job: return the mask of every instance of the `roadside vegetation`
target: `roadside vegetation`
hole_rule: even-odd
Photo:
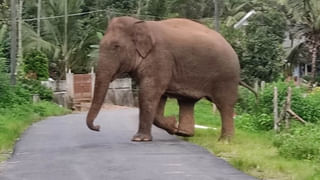
[[[0,108],[0,162],[7,159],[11,154],[16,141],[21,135],[31,124],[36,122],[46,117],[51,116],[55,116],[69,113],[71,112],[58,106],[58,105],[45,101],[33,104],[29,103],[21,105],[15,105],[8,108]]]
[[[263,179],[320,179],[320,138],[320,110],[320,91],[316,89],[310,93],[306,88],[296,87],[289,83],[281,82],[267,84],[265,89],[259,93],[259,101],[257,104],[253,94],[246,89],[240,88],[240,97],[236,107],[236,114],[235,121],[236,131],[234,139],[228,144],[218,142],[220,131],[220,117],[218,112],[213,112],[211,103],[206,100],[202,100],[196,104],[195,113],[196,124],[212,127],[214,129],[196,129],[195,137],[187,138],[183,138],[187,141],[203,146],[211,152],[227,161],[232,165],[242,171],[256,177]],[[291,85],[293,89],[292,106],[293,110],[309,123],[305,125],[291,118],[291,125],[290,129],[286,129],[281,125],[282,130],[278,133],[274,132],[273,127],[272,102],[274,85],[279,88],[279,99],[284,100],[286,96],[286,89]],[[169,100],[166,106],[166,115],[178,115],[178,107],[175,100]],[[280,101],[278,105],[282,105],[285,101]]]
[[[4,55],[1,58],[1,50],[0,52],[0,162],[8,158],[12,153],[15,142],[28,127],[33,123],[49,116],[54,116],[68,113],[71,112],[51,102],[53,95],[53,91],[43,86],[42,87],[40,80],[48,78],[48,61],[41,52],[35,52],[27,56],[28,62],[25,66],[24,71],[19,72],[19,76],[16,85],[11,85],[9,80],[7,60]],[[38,102],[33,102],[32,98],[36,94],[42,100]]]
[[[75,73],[88,73],[96,65],[100,40],[111,19],[118,16],[131,16],[146,20],[158,20],[177,17],[192,19],[218,31],[227,39],[238,54],[241,68],[241,79],[252,86],[258,81],[264,81],[268,83],[260,93],[258,104],[253,95],[245,89],[240,89],[240,96],[236,109],[236,134],[234,140],[229,144],[222,144],[217,141],[220,128],[220,118],[217,112],[212,113],[212,104],[204,100],[200,101],[196,106],[195,113],[196,123],[215,128],[210,130],[197,129],[195,137],[185,139],[191,142],[198,144],[228,161],[234,166],[247,173],[262,179],[320,179],[320,89],[315,87],[320,84],[319,68],[320,56],[320,4],[318,0],[187,0],[69,0],[66,8],[63,0],[22,1],[21,13],[23,21],[21,30],[22,34],[19,61],[17,68],[17,85],[9,85],[10,63],[10,29],[10,0],[0,0],[0,162],[11,151],[15,141],[24,130],[32,123],[46,116],[63,114],[69,112],[51,103],[53,91],[42,86],[40,81],[50,78],[59,81],[65,78],[67,69]],[[282,129],[278,134],[273,131],[272,99],[274,85],[279,89],[279,108],[283,106],[288,86],[292,86],[292,110],[306,121],[308,125],[303,125],[293,120],[289,129]],[[296,67],[304,70],[301,80],[309,83],[309,88],[299,88],[283,81],[291,78]],[[178,109],[175,101],[171,100],[166,104],[166,115],[177,115]],[[254,12],[241,27],[233,26],[250,12]],[[38,94],[42,102],[32,104],[32,94]],[[36,19],[39,11],[41,19],[38,26]],[[70,14],[68,18],[59,18],[66,13]],[[282,44],[291,44],[287,48]],[[43,3],[39,7],[38,2]]]

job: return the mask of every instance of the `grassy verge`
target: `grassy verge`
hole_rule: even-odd
[[[0,109],[0,162],[8,158],[11,152],[16,141],[20,136],[31,124],[40,120],[46,117],[51,116],[62,115],[71,112],[63,108],[62,108],[55,104],[47,102],[41,102],[36,104],[20,105],[13,108],[7,109]]]
[[[314,161],[290,159],[291,158],[285,158],[280,155],[277,148],[273,144],[274,133],[264,131],[254,132],[237,128],[235,137],[230,144],[219,143],[217,140],[220,134],[220,119],[218,114],[213,114],[211,103],[205,101],[201,101],[196,105],[195,114],[196,123],[217,128],[218,130],[209,129],[209,130],[197,129],[194,137],[184,139],[190,142],[197,144],[206,148],[211,152],[227,161],[236,168],[246,173],[261,179],[295,179],[299,180],[304,179],[320,179],[320,169],[319,162]],[[178,107],[174,99],[167,102],[166,111],[166,115],[178,115]]]

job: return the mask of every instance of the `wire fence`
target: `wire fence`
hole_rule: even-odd
[[[153,15],[141,14],[125,13],[115,9],[106,9],[102,10],[99,10],[89,11],[77,13],[59,15],[36,18],[33,18],[21,19],[22,22],[31,22],[41,20],[47,20],[60,18],[71,17],[81,16],[99,13],[105,13],[114,15],[125,16],[133,16],[142,18],[161,19],[167,19],[171,17],[165,16],[155,16]],[[212,17],[205,17],[207,18],[191,19],[192,20],[198,21],[207,20],[214,20],[214,18]],[[10,20],[4,19],[0,19],[0,22],[10,23],[12,21]],[[18,22],[21,20],[17,18],[16,21]]]

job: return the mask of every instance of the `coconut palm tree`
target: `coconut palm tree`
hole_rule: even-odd
[[[72,69],[74,72],[81,73],[89,71],[92,62],[90,57],[88,55],[91,49],[90,44],[97,44],[98,38],[95,29],[87,26],[83,16],[72,16],[68,17],[67,28],[65,31],[65,18],[61,17],[45,19],[41,21],[41,37],[39,38],[32,23],[24,23],[23,32],[23,42],[24,50],[27,51],[38,47],[49,56],[50,62],[51,76],[55,77],[58,81],[64,77],[66,69]],[[47,1],[43,1],[42,17],[59,16],[64,16],[65,12],[65,0],[49,0]],[[68,14],[73,14],[82,12],[83,0],[68,0]]]
[[[319,0],[282,0],[282,3],[288,7],[287,12],[292,28],[292,32],[297,36],[304,37],[305,39],[304,43],[308,48],[308,50],[311,56],[312,68],[312,82],[315,82],[316,77],[317,63],[316,63],[318,51],[320,47],[320,5]]]

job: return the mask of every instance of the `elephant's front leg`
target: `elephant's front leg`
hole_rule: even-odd
[[[159,103],[155,119],[154,121],[154,125],[160,128],[165,130],[170,134],[175,134],[177,131],[178,130],[176,118],[173,116],[168,117],[164,117],[164,111],[167,98],[166,96],[162,96]]]
[[[175,134],[181,136],[189,137],[194,135],[194,124],[195,126],[194,117],[194,106],[196,102],[196,100],[183,100],[179,99],[178,101],[179,107],[179,121],[178,132]]]
[[[133,136],[132,141],[152,141],[151,130],[152,125],[155,118],[156,112],[161,96],[163,92],[159,89],[162,89],[158,87],[153,79],[145,79],[140,83],[139,98],[139,106],[140,110],[139,117],[139,125],[138,132]]]

